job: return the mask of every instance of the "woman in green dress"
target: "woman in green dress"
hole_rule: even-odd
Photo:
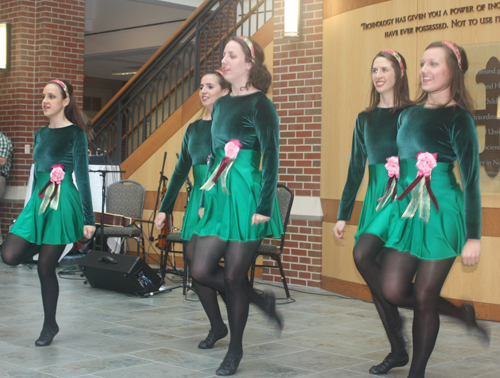
[[[359,221],[355,247],[353,253],[355,265],[371,290],[374,303],[382,321],[391,346],[391,351],[381,364],[371,367],[370,374],[385,374],[394,367],[406,365],[409,360],[402,331],[402,321],[396,306],[389,303],[383,298],[380,285],[381,265],[377,258],[382,250],[387,239],[387,221],[389,212],[377,213],[377,199],[384,196],[389,178],[385,165],[388,159],[397,155],[396,135],[398,118],[402,110],[411,105],[406,67],[406,63],[402,55],[392,50],[383,50],[376,55],[372,62],[372,85],[370,106],[364,111],[358,114],[355,126],[348,175],[338,210],[337,222],[333,229],[335,237],[340,240],[344,240],[344,229],[351,216],[357,193],[364,176],[366,161],[368,160],[369,177],[368,186]],[[391,204],[387,201],[386,206]]]
[[[95,225],[89,181],[88,166],[88,138],[91,134],[91,123],[76,105],[71,84],[62,80],[52,80],[44,87],[41,103],[44,115],[49,119],[49,125],[37,130],[35,134],[33,155],[35,164],[32,196],[12,227],[4,242],[1,255],[3,261],[10,265],[18,265],[39,253],[38,268],[44,313],[44,323],[39,339],[34,343],[38,346],[49,346],[59,330],[56,320],[56,312],[59,290],[56,269],[59,259],[67,244],[76,242],[83,237],[90,239],[95,231]],[[74,185],[72,177],[74,171],[78,190]]]
[[[206,74],[201,79],[199,95],[206,112],[205,116],[189,125],[184,135],[180,156],[170,180],[169,184],[158,213],[154,221],[157,228],[161,229],[164,227],[167,215],[172,213],[178,194],[191,169],[193,170],[194,183],[184,217],[182,228],[181,238],[186,241],[186,261],[189,266],[192,259],[193,247],[192,234],[199,219],[198,212],[201,194],[200,188],[204,181],[207,169],[207,161],[211,151],[211,133],[213,104],[219,97],[227,95],[230,91],[230,86],[219,71],[214,71]],[[223,321],[217,299],[217,293],[213,288],[202,285],[193,279],[193,285],[196,292],[210,321],[211,328],[207,338],[198,344],[199,349],[212,349],[216,341],[228,335],[228,330]]]
[[[426,48],[420,63],[420,77],[421,93],[416,102],[420,104],[402,111],[399,121],[397,140],[400,162],[399,200],[391,207],[389,235],[386,245],[388,249],[382,272],[382,291],[385,299],[397,306],[414,308],[413,332],[413,356],[408,378],[424,378],[427,363],[435,344],[439,329],[440,291],[457,256],[462,255],[462,264],[473,265],[479,262],[481,229],[481,201],[479,185],[479,152],[477,132],[472,115],[473,103],[465,84],[464,75],[468,68],[468,61],[464,49],[448,41],[434,42]],[[458,308],[450,304],[446,308],[446,313],[459,318],[481,335],[484,341],[488,343],[488,335],[476,324],[474,308],[468,304]],[[463,185],[463,192],[455,177],[453,167],[457,159]]]
[[[229,40],[223,52],[222,69],[225,79],[232,85],[232,94],[218,99],[213,107],[212,148],[208,171],[209,178],[203,187],[200,212],[201,218],[195,229],[195,241],[191,272],[194,279],[206,286],[225,293],[231,336],[228,351],[216,374],[222,376],[235,374],[243,354],[242,339],[249,309],[249,302],[256,304],[281,328],[282,323],[275,311],[275,297],[270,295],[261,296],[249,286],[247,274],[263,238],[267,236],[279,238],[283,231],[277,201],[276,190],[279,160],[279,121],[275,107],[265,94],[271,83],[271,75],[264,65],[264,53],[261,47],[246,37],[240,37]],[[224,269],[219,264],[220,258],[224,258]],[[259,169],[262,155],[262,170]]]

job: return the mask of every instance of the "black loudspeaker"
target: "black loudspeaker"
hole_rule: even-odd
[[[124,255],[92,250],[82,259],[79,265],[88,281],[91,286],[126,293],[143,294],[158,291],[163,283],[162,279],[139,257]]]

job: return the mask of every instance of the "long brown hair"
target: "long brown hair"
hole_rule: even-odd
[[[249,39],[253,46],[255,59],[252,55],[250,48],[242,38],[234,37],[229,41],[234,41],[238,43],[245,55],[245,62],[252,63],[252,67],[250,70],[247,83],[244,88],[247,88],[251,85],[265,93],[267,93],[272,81],[272,77],[267,67],[263,64],[265,59],[265,55],[262,47],[253,40]]]
[[[404,74],[399,63],[394,55],[386,51],[380,51],[373,59],[371,67],[373,67],[374,60],[379,57],[383,57],[390,61],[395,72],[396,80],[394,87],[394,106],[391,112],[395,112],[399,109],[403,109],[414,104],[410,99],[409,92],[409,88],[406,62],[404,58],[401,54],[397,53],[401,59],[404,69]],[[380,94],[372,83],[370,95],[370,103],[365,111],[370,112],[377,108],[380,101]]]
[[[88,141],[91,141],[95,134],[92,128],[92,122],[83,112],[78,106],[75,101],[73,97],[73,87],[70,83],[65,80],[57,79],[65,84],[69,95],[69,104],[65,107],[64,112],[65,117],[74,124],[75,124],[86,132]],[[48,83],[53,83],[57,85],[60,89],[61,94],[63,99],[68,97],[64,89],[61,84],[56,81],[51,81]]]
[[[451,78],[450,83],[450,99],[443,107],[447,106],[450,102],[454,101],[459,105],[472,114],[474,113],[474,102],[465,84],[465,74],[468,69],[468,59],[465,51],[460,45],[453,44],[459,51],[461,62],[461,68],[459,65],[457,56],[451,47],[440,41],[430,43],[426,50],[433,48],[442,48],[445,52],[446,65],[450,73]],[[428,93],[423,90],[420,82],[419,89],[419,94],[415,102],[423,105],[428,99]]]

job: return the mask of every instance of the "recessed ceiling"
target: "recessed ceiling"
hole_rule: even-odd
[[[196,9],[204,0],[173,0],[169,1],[157,0],[86,0],[85,41],[84,66],[84,76],[124,81],[132,76],[112,76],[113,73],[137,71],[169,38]]]

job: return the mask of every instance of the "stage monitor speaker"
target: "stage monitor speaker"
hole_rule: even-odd
[[[88,281],[91,286],[126,293],[143,294],[158,291],[163,283],[162,279],[139,257],[124,255],[92,250],[82,259],[79,265]]]

